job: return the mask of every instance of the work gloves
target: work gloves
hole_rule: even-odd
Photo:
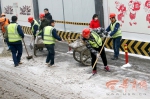
[[[103,32],[105,36],[108,36],[108,32],[106,31]]]

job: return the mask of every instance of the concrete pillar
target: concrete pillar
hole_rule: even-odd
[[[96,14],[98,14],[101,26],[102,27],[104,27],[104,18],[103,5],[103,0],[95,0],[95,10]]]
[[[0,1],[0,15],[2,13],[1,2],[1,0]]]
[[[39,11],[38,0],[33,0],[33,5],[34,13],[34,17],[38,22],[39,18]]]
[[[62,0],[62,5],[63,9],[62,7],[63,11],[63,20],[65,23],[65,15],[64,4],[64,0]],[[64,22],[64,31],[66,31],[66,26]]]

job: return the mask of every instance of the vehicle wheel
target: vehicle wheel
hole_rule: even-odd
[[[80,56],[82,55],[79,54],[81,53],[75,50],[73,52],[73,56],[76,61],[81,62],[80,60]]]
[[[80,58],[82,64],[87,65],[85,66],[90,66],[91,64],[91,54],[89,50],[87,49],[83,50],[80,55],[81,60]]]
[[[39,48],[39,51],[43,51],[43,48]]]

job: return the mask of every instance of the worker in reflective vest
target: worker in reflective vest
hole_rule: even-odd
[[[99,51],[101,50],[102,46],[102,40],[99,35],[95,32],[94,31],[90,31],[90,30],[91,29],[87,28],[83,30],[82,34],[83,40],[85,43],[87,48],[90,50],[92,59],[91,62],[93,63],[91,65],[93,66],[97,58],[99,58]],[[103,47],[101,54],[100,53],[104,66],[104,70],[109,71],[109,67],[107,65],[107,61],[105,51]],[[92,66],[93,70],[92,73],[95,74],[97,73],[97,69],[96,64],[94,68]]]
[[[51,20],[50,23],[50,27],[48,23],[46,27],[44,27],[43,31],[42,35],[43,34],[42,36],[43,40],[43,42],[45,45],[48,51],[48,54],[46,60],[46,65],[51,66],[55,66],[54,63],[55,50],[54,49],[56,39],[60,41],[64,41],[57,35],[57,32],[55,28],[54,29],[55,24],[54,20]]]
[[[14,62],[15,67],[19,65],[20,64],[22,64],[21,59],[22,53],[23,51],[22,40],[24,37],[23,31],[22,30],[20,26],[21,25],[19,25],[15,22],[17,22],[17,16],[12,16],[12,21],[7,27],[7,32],[6,32],[8,36],[8,41],[10,45],[10,48],[12,53],[12,57]]]
[[[31,23],[31,30],[33,34],[34,38],[35,39],[37,31],[39,30],[39,26],[38,22],[34,19],[32,18],[34,17],[28,17],[28,22]]]
[[[122,36],[122,30],[121,32],[119,21],[118,23],[115,17],[116,16],[115,13],[111,13],[109,17],[110,17],[111,23],[106,30],[107,32],[111,31],[110,36],[111,36],[113,40],[113,44],[114,54],[113,58],[110,59],[114,60],[117,60],[119,56],[119,50],[121,42]]]
[[[10,22],[8,18],[6,18],[6,16],[3,12],[1,15],[1,18],[5,18],[4,22],[1,23],[1,28],[3,33],[7,32],[6,31],[5,28],[9,23],[10,25]]]
[[[4,38],[4,41],[7,43],[8,49],[7,51],[10,51],[10,47],[8,42],[6,41],[8,41],[6,37],[5,38],[6,34],[6,29],[8,24],[10,24],[10,22],[8,18],[5,17],[7,16],[3,13],[2,12],[1,17],[1,18],[5,20],[2,22],[1,23],[2,20],[0,20],[1,28]]]

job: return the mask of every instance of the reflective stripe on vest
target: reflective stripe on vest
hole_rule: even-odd
[[[98,34],[94,32],[91,33],[95,40],[91,40],[93,41],[89,40],[89,44],[90,43],[92,47],[97,48],[99,48],[99,46],[102,46],[102,40]]]
[[[117,37],[122,36],[120,27],[119,27],[117,32],[112,36],[112,38],[116,38]],[[118,24],[117,20],[113,25],[111,23],[110,27],[111,31],[114,31],[114,29],[117,22]]]
[[[17,29],[18,25],[16,23],[12,23],[7,26],[8,38],[9,42],[15,42],[21,40],[22,40],[22,39],[18,33]]]
[[[34,26],[37,25],[38,25],[38,29],[39,27],[39,25],[37,21],[35,20],[34,19],[34,23],[32,27],[32,32],[34,32]]]
[[[55,44],[55,39],[52,34],[52,30],[55,29],[51,26],[46,26],[44,29],[44,39],[43,43],[46,44]]]

